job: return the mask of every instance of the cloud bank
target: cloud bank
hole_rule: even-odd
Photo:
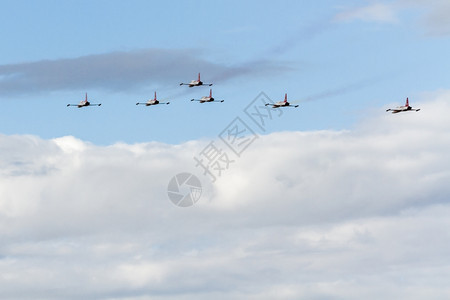
[[[338,299],[423,298],[446,299],[450,291],[446,279],[450,274],[449,255],[450,171],[450,122],[448,118],[450,91],[433,94],[430,101],[417,104],[422,110],[418,113],[392,115],[380,112],[350,131],[281,132],[259,137],[213,185],[198,170],[193,159],[206,145],[206,141],[193,141],[180,145],[168,145],[154,142],[134,145],[122,144],[100,147],[69,136],[46,141],[34,136],[0,136],[0,297],[10,299],[275,299]],[[169,201],[166,191],[169,178],[182,171],[197,173],[205,188],[203,198],[192,208],[178,208]]]

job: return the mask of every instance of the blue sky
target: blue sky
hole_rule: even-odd
[[[262,91],[276,102],[287,92],[290,100],[298,100],[302,106],[298,109],[286,111],[283,120],[273,125],[270,131],[291,130],[340,129],[350,128],[370,109],[383,111],[387,105],[401,104],[408,95],[413,104],[426,100],[421,97],[421,92],[446,88],[449,65],[447,57],[449,45],[448,39],[440,34],[435,34],[433,25],[425,22],[428,10],[413,1],[360,2],[356,1],[282,1],[276,4],[271,1],[246,1],[238,5],[228,2],[189,1],[165,2],[133,1],[125,3],[121,1],[8,1],[3,4],[0,22],[4,39],[0,65],[3,85],[0,91],[2,132],[6,134],[31,134],[49,138],[71,135],[103,146],[120,141],[129,143],[155,141],[174,143],[200,138],[213,138],[251,101]],[[190,88],[177,86],[179,82],[193,80],[198,72],[202,72],[204,81],[215,77],[213,91],[215,96],[226,100],[223,104],[199,105],[188,100],[208,94],[208,87]],[[172,104],[166,107],[136,107],[134,103],[148,99],[156,89],[161,99],[169,99]],[[81,101],[87,91],[91,100],[104,103],[101,108],[78,109],[66,108],[65,104]],[[19,85],[10,90],[20,76],[26,77]],[[154,51],[159,51],[162,56],[155,59]]]

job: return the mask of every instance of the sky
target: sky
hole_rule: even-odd
[[[206,1],[163,3],[143,1],[41,1],[4,1],[0,20],[4,39],[0,65],[0,91],[2,132],[6,134],[30,134],[49,139],[70,135],[104,146],[118,142],[133,143],[156,141],[174,144],[200,138],[214,138],[230,120],[262,91],[273,101],[281,100],[287,92],[289,100],[300,103],[301,108],[287,113],[282,123],[274,125],[271,131],[332,129],[337,130],[351,128],[370,110],[381,110],[389,106],[402,104],[408,96],[413,104],[424,100],[422,92],[446,88],[448,36],[449,28],[445,12],[449,9],[445,1],[434,1],[432,6],[425,1],[320,1],[316,3],[305,1],[281,1],[283,5],[270,2],[239,1],[239,9],[227,1],[210,2]],[[223,104],[203,105],[188,100],[209,94],[208,87],[190,88],[178,85],[196,78],[200,71],[205,82],[213,82],[213,96],[225,100]],[[148,108],[134,105],[153,97],[155,90],[160,99],[170,101],[171,106]],[[91,101],[103,103],[101,108],[78,109],[65,106],[84,99],[86,92]]]
[[[450,123],[449,53],[450,45],[450,4],[445,0],[301,1],[171,1],[6,1],[1,1],[0,21],[3,40],[0,58],[0,293],[2,299],[285,299],[449,299],[449,238]],[[201,182],[201,195],[192,206],[180,207],[171,202],[170,180],[183,173],[193,174]],[[197,103],[189,100],[209,94],[209,86],[189,88],[178,84],[195,79],[200,71],[204,82],[212,82],[213,95],[224,103]],[[299,108],[269,109],[263,103],[282,100],[285,94]],[[411,105],[421,111],[396,114],[386,113],[386,109],[403,104],[408,96]],[[75,108],[65,106],[83,100],[86,92],[91,102],[103,103],[100,107]],[[159,99],[171,104],[148,107],[134,105],[153,97],[155,90]]]

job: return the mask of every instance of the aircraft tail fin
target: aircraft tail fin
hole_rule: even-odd
[[[198,81],[200,81],[200,73],[198,73]]]
[[[409,105],[409,100],[407,96],[405,107],[406,106],[407,108]]]
[[[156,92],[155,90],[154,96],[154,100],[158,99],[157,98]]]
[[[285,97],[284,101],[286,104],[287,100],[287,93],[285,93]]]
[[[212,95],[212,89],[210,89],[210,94],[209,96],[211,99]]]

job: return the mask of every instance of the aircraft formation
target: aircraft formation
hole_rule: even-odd
[[[405,105],[394,108],[387,109],[386,112],[390,111],[394,114],[397,113],[411,111],[415,111],[417,112],[421,110],[413,108],[409,105],[409,100],[407,97]],[[297,108],[300,105],[293,105],[288,102],[286,93],[283,101],[279,101],[274,103],[265,103],[265,106],[272,106],[272,108],[293,107]],[[180,86],[186,85],[190,88],[198,86],[212,86],[212,83],[206,83],[202,82],[200,76],[199,72],[197,80],[192,80],[188,83],[180,83]],[[67,107],[71,106],[75,106],[79,108],[91,106],[101,106],[101,103],[90,103],[86,92],[85,99],[81,101],[77,104],[67,104]],[[199,99],[191,99],[191,101],[198,101],[199,103],[214,102],[224,102],[224,99],[216,100],[212,95],[212,89],[210,89],[209,96],[204,96]],[[136,105],[141,105],[150,106],[162,104],[170,104],[170,102],[160,102],[157,98],[156,92],[155,90],[154,98],[142,103],[138,102],[137,101]]]

